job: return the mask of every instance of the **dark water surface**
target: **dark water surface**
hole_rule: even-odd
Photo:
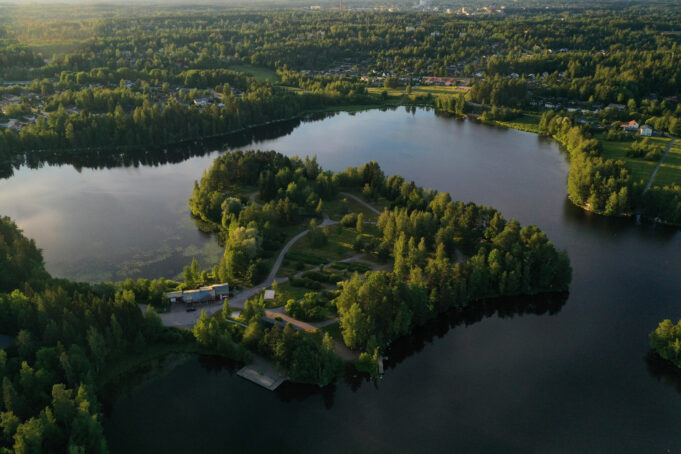
[[[324,389],[286,384],[273,394],[233,375],[233,366],[208,358],[192,358],[119,394],[106,418],[105,427],[112,452],[507,452],[681,452],[681,398],[678,378],[669,370],[646,361],[647,335],[661,319],[681,317],[681,236],[676,230],[589,215],[572,206],[566,199],[567,162],[555,143],[532,134],[437,117],[431,112],[402,110],[339,115],[321,122],[303,123],[289,135],[255,144],[252,148],[273,149],[291,155],[317,154],[321,166],[334,170],[376,159],[387,174],[398,173],[424,186],[450,192],[455,199],[490,205],[525,224],[537,224],[559,248],[567,249],[575,273],[568,298],[557,301],[518,300],[461,318],[444,317],[392,347],[386,376],[376,384],[346,380]],[[213,238],[199,234],[189,218],[186,203],[193,182],[217,155],[212,154],[158,167],[76,171],[66,166],[17,171],[14,177],[0,183],[0,212],[11,216],[44,248],[50,272],[72,277],[92,267],[104,275],[123,276],[127,267],[152,274],[177,273],[198,250],[206,261],[220,253]],[[147,267],[137,255],[149,250]]]

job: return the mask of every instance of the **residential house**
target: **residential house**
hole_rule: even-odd
[[[620,124],[624,132],[636,132],[639,130],[640,126],[638,122],[634,120],[624,123]]]

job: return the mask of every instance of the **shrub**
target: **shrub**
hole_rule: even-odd
[[[294,261],[302,262],[306,264],[315,265],[323,265],[329,262],[324,258],[308,254],[297,252],[288,252],[285,257],[286,259]]]
[[[357,214],[355,213],[351,213],[346,215],[341,219],[341,225],[348,228],[352,228],[356,226],[357,222]]]
[[[292,278],[290,281],[292,286],[296,287],[307,288],[314,290],[320,290],[323,288],[322,284],[313,280],[306,278],[300,277],[302,278]]]

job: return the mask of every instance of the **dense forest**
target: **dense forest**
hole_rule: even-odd
[[[634,181],[624,163],[602,157],[593,131],[606,130],[610,136],[617,132],[616,122],[635,120],[665,134],[681,134],[681,55],[679,51],[681,10],[669,4],[605,4],[586,10],[578,4],[539,10],[529,4],[506,9],[503,14],[445,14],[434,11],[305,11],[301,10],[231,11],[212,7],[127,13],[103,6],[84,9],[76,20],[28,6],[7,8],[0,30],[0,161],[3,176],[12,172],[8,168],[48,161],[94,164],[88,153],[101,163],[130,161],[152,149],[165,150],[171,144],[191,142],[299,116],[311,111],[412,102],[429,105],[461,116],[479,108],[481,121],[509,121],[527,112],[542,116],[541,131],[552,135],[568,147],[572,163],[568,185],[569,198],[580,206],[608,215],[638,213],[673,224],[681,224],[681,188],[678,183],[654,187],[644,193],[641,181]],[[425,87],[438,77],[461,90],[455,95],[434,95],[429,91],[412,92],[412,87]],[[388,100],[388,89],[408,93],[398,100]],[[659,155],[648,150],[636,158],[655,160]]]
[[[52,279],[45,270],[40,252],[32,241],[25,238],[13,222],[4,217],[0,222],[0,268],[3,279],[0,294],[0,333],[13,337],[13,342],[4,350],[0,350],[0,375],[2,382],[2,398],[0,402],[0,425],[2,432],[0,443],[4,450],[18,452],[108,452],[101,425],[100,405],[96,394],[112,372],[112,365],[160,344],[185,344],[188,338],[180,331],[165,329],[153,311],[143,314],[135,302],[134,295],[105,284],[94,286]]]

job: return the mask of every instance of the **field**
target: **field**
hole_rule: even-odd
[[[654,161],[647,161],[642,159],[626,157],[626,153],[632,142],[615,142],[605,140],[603,135],[595,136],[603,144],[603,157],[607,159],[615,159],[624,161],[626,167],[632,172],[633,181],[637,182],[643,180],[644,183],[647,183],[657,163]],[[666,148],[670,139],[657,137],[651,139],[654,143],[663,145]],[[677,181],[681,181],[681,173],[679,173]]]
[[[681,141],[677,141],[672,147],[667,157],[661,166],[657,174],[653,183],[653,186],[665,186],[674,184],[681,185]]]
[[[289,281],[287,281],[277,285],[277,290],[275,295],[275,299],[267,304],[268,308],[284,306],[289,299],[298,300],[304,297],[306,293],[311,292],[316,293],[319,291],[300,287],[293,286]]]
[[[411,95],[426,95],[430,94],[434,96],[443,95],[454,95],[466,92],[456,87],[438,86],[414,86],[411,91]],[[386,89],[382,87],[371,87],[367,90],[371,93],[379,94],[386,91],[390,97],[406,95],[406,88],[404,87]]]
[[[236,64],[229,64],[228,69],[235,71],[242,72],[255,78],[262,81],[268,80],[273,83],[278,81],[279,78],[275,70],[269,68],[257,66],[252,65],[243,63]]]
[[[291,252],[297,252],[322,257],[326,259],[330,262],[345,259],[354,255],[353,246],[353,242],[356,236],[354,229],[340,228],[337,226],[323,227],[328,236],[328,240],[326,245],[316,247],[312,245],[308,236],[303,237],[291,248]]]
[[[345,214],[352,213],[363,214],[366,222],[374,222],[378,220],[378,215],[354,199],[340,195],[336,200],[329,201],[324,203],[324,212],[333,220],[339,221]]]
[[[541,132],[539,128],[539,124],[540,116],[536,114],[529,114],[525,113],[518,118],[510,121],[496,121],[497,124],[510,128],[525,131],[539,134]]]

